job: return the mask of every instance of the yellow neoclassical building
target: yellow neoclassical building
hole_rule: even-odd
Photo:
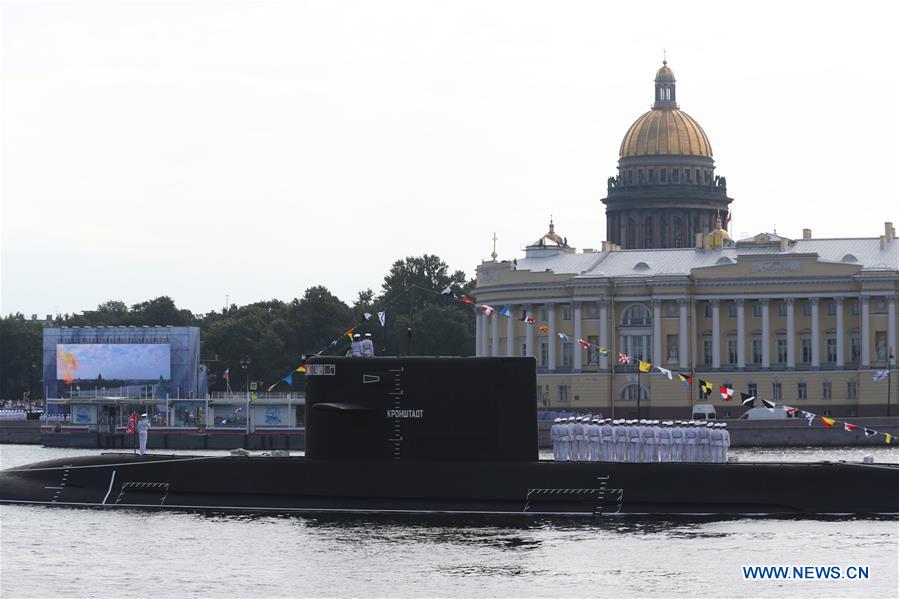
[[[714,176],[709,140],[693,119],[676,113],[673,72],[665,64],[656,75],[656,104],[629,129],[622,143],[618,177],[610,178],[607,204],[607,238],[600,249],[574,249],[551,222],[547,233],[526,247],[524,257],[500,261],[494,257],[477,267],[476,301],[499,310],[507,307],[511,317],[477,311],[476,355],[488,356],[535,356],[538,367],[538,403],[543,409],[602,412],[605,416],[636,417],[638,398],[643,418],[689,417],[694,404],[714,404],[719,417],[738,417],[744,410],[737,399],[723,400],[717,389],[721,385],[824,415],[851,416],[899,415],[899,381],[873,381],[875,372],[895,366],[899,249],[893,224],[888,222],[871,238],[815,239],[807,228],[799,240],[766,233],[734,242],[720,223],[729,203],[722,178]],[[654,368],[647,374],[614,359],[619,352],[695,377],[689,387]],[[710,400],[700,399],[699,378],[715,384]],[[609,357],[579,344],[578,339],[609,349]],[[520,319],[530,316],[536,322],[531,326]]]

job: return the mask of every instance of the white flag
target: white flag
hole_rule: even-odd
[[[673,380],[672,377],[672,371],[659,366],[655,366],[659,371],[665,375],[666,375],[669,380]]]
[[[363,315],[365,320],[368,321],[372,316],[372,314],[365,311]]]
[[[886,379],[889,375],[889,370],[885,369],[882,369],[875,372],[873,376],[873,382],[876,383]]]
[[[386,311],[381,311],[377,313],[381,326],[384,327],[385,325],[386,315]]]
[[[447,286],[441,293],[441,294],[450,295],[454,295],[450,286]]]

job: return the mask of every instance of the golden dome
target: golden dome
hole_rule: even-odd
[[[667,61],[663,61],[663,66],[659,68],[656,74],[655,79],[656,82],[667,81],[675,81],[675,78],[673,72],[667,65]]]
[[[654,108],[637,119],[624,136],[620,149],[620,157],[659,155],[675,155],[712,157],[712,148],[704,131],[692,117],[676,108],[667,109],[661,108]],[[659,73],[666,69],[670,72],[667,66],[663,66]]]

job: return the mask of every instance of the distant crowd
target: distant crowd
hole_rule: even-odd
[[[556,418],[550,430],[555,461],[596,461],[641,463],[664,462],[703,462],[720,463],[727,462],[730,437],[724,422],[697,421],[619,420],[574,416],[566,418]]]

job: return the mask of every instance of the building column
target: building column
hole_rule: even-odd
[[[476,356],[482,356],[482,346],[483,322],[481,316],[482,315],[480,311],[475,311],[476,331]]]
[[[535,331],[534,333],[535,325],[525,323],[526,339],[526,355],[529,357],[535,357]],[[527,319],[533,320],[533,304],[526,304],[524,307]]]
[[[556,370],[556,349],[557,345],[556,341],[557,337],[556,320],[556,307],[554,303],[545,303],[546,308],[549,332],[547,336],[548,355],[547,364],[548,370],[552,371]]]
[[[720,303],[718,299],[711,299],[712,309],[712,367],[717,370],[720,369],[720,348],[721,344],[720,335]]]
[[[889,363],[891,366],[895,366],[897,349],[896,344],[897,340],[896,333],[896,302],[897,298],[895,295],[888,298],[888,349],[887,347]]]
[[[507,320],[506,345],[506,356],[511,357],[516,355],[515,349],[515,322],[516,318],[515,316],[517,308],[515,305],[509,305],[510,316]]]
[[[488,317],[491,322],[492,335],[491,342],[490,355],[495,357],[499,356],[500,339],[499,338],[499,316],[495,311]]]
[[[653,355],[651,360],[646,360],[660,364],[664,363],[662,345],[662,330],[661,323],[662,319],[661,300],[655,299],[652,302],[652,312],[653,340],[652,349]]]
[[[834,297],[836,317],[836,364],[837,368],[843,368],[845,365],[844,343],[845,345],[844,327],[843,297]]]
[[[793,298],[785,298],[786,315],[787,343],[787,361],[786,365],[788,369],[795,369],[795,334],[794,311],[794,302]]]
[[[820,343],[819,326],[819,298],[810,298],[811,306],[811,341],[812,345],[811,362],[812,369],[820,369],[820,352],[819,347]]]
[[[869,332],[870,326],[870,317],[869,296],[863,296],[860,298],[861,304],[861,340],[861,368],[870,368],[870,336]]]
[[[599,307],[600,321],[599,326],[599,345],[608,352],[608,302],[605,300],[599,300]],[[608,357],[600,353],[599,358],[600,369],[604,370],[608,370]]]
[[[583,349],[580,345],[577,340],[582,338],[582,304],[578,300],[573,303],[574,335],[575,339],[571,340],[573,356],[573,367],[575,371],[581,371],[583,366]]]
[[[678,299],[679,309],[679,333],[678,364],[679,368],[683,370],[688,368],[688,345],[687,322],[687,299]]]
[[[489,356],[489,347],[490,349],[489,340],[489,319],[487,316],[482,310],[478,309],[479,316],[482,321],[481,352],[480,356]]]
[[[744,299],[735,300],[737,315],[737,368],[744,369],[746,365],[746,341],[745,320]]]
[[[766,297],[757,301],[761,303],[762,309],[762,367],[768,369],[770,368],[770,329],[769,306],[769,301]]]

